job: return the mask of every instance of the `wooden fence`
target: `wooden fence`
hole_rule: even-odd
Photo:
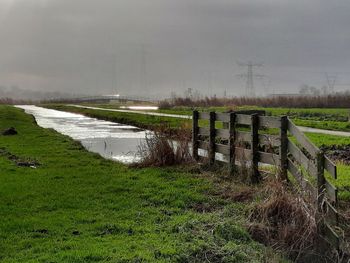
[[[334,230],[338,225],[337,198],[337,188],[326,179],[325,173],[337,180],[337,169],[333,162],[318,148],[313,144],[307,138],[287,116],[277,117],[263,116],[258,113],[251,114],[233,113],[200,112],[193,111],[193,157],[197,160],[205,157],[212,166],[216,162],[226,162],[232,175],[241,164],[248,163],[252,182],[257,183],[260,179],[260,164],[268,164],[277,168],[279,177],[283,180],[295,182],[296,187],[302,195],[310,198],[317,207],[319,228],[320,234],[335,248],[339,249],[341,240]],[[217,152],[221,155],[219,159]]]

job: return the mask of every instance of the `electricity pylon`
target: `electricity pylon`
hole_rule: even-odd
[[[326,78],[327,82],[327,93],[330,94],[334,93],[334,90],[335,84],[337,80],[337,75],[330,75],[327,73],[325,73]]]
[[[245,67],[247,67],[247,73],[239,74],[238,77],[246,79],[246,96],[249,97],[254,97],[256,96],[254,83],[254,79],[256,78],[260,78],[260,79],[265,77],[265,75],[258,74],[254,74],[254,67],[262,67],[263,65],[263,63],[254,63],[250,61],[246,62],[248,63],[242,63],[238,62],[237,64],[240,66]]]

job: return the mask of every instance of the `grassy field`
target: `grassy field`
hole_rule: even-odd
[[[158,168],[134,169],[103,159],[97,155],[84,150],[81,145],[58,133],[38,127],[31,116],[24,114],[21,110],[6,106],[0,106],[0,131],[13,125],[20,134],[13,136],[0,136],[0,262],[174,262],[205,262],[207,258],[215,257],[218,262],[281,262],[282,260],[268,249],[252,240],[243,227],[246,222],[248,212],[251,206],[222,199],[215,191],[212,181],[196,172],[186,172],[179,168]],[[36,169],[18,166],[19,161],[36,162]]]
[[[184,119],[180,119],[167,117],[157,117],[131,113],[112,112],[78,108],[64,105],[51,105],[47,107],[56,109],[85,114],[85,115],[98,118],[124,123],[131,124],[139,127],[143,127],[147,124],[149,129],[153,125],[158,126],[160,121],[168,123],[171,127],[179,127],[176,125],[185,125],[190,128],[190,121]],[[325,146],[350,144],[350,137],[346,137],[331,135],[312,133],[306,133],[306,135],[317,147]],[[349,190],[350,186],[350,166],[338,163],[339,171],[339,179],[333,182],[335,186],[339,187],[340,198],[346,200],[350,200],[350,194]],[[212,110],[219,111],[223,111],[223,108],[211,108],[205,110],[209,111]],[[171,111],[163,111],[167,113],[178,113],[176,109]],[[187,111],[180,111],[181,113],[188,114],[189,112],[187,108]],[[329,108],[330,113],[337,111]],[[253,107],[247,107],[244,109],[250,109]],[[276,111],[274,115],[279,115]]]
[[[259,110],[265,110],[267,115],[274,116],[278,116],[287,115],[293,120],[296,125],[314,128],[341,131],[350,131],[350,124],[349,120],[350,110],[342,108],[337,109],[311,108],[268,108],[252,106],[242,106],[238,107],[208,107],[204,108],[198,107],[195,109],[202,111],[212,111],[223,112],[229,110],[250,110],[254,109]],[[176,114],[191,115],[193,108],[185,107],[176,107],[171,109],[160,109],[156,111],[158,112],[172,114]],[[121,106],[117,104],[86,104],[85,105],[98,107],[118,109]]]
[[[348,120],[349,114],[349,110],[345,109],[322,109],[314,108],[316,109],[276,108],[266,108],[260,107],[246,106],[244,107],[238,107],[233,110],[249,110],[253,109],[260,110],[266,110],[267,115],[274,116],[278,116],[287,115],[293,120],[296,125],[309,127],[323,129],[343,131],[350,131],[350,123]],[[169,113],[185,114],[189,115],[192,113],[192,109],[184,108],[179,107],[181,108],[166,110],[159,110],[160,112]],[[229,110],[231,108],[225,107],[214,107],[205,109],[199,108],[199,110],[210,111],[218,111],[220,112]]]

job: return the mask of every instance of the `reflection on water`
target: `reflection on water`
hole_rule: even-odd
[[[50,128],[54,129],[60,133],[69,136],[74,139],[80,141],[84,147],[90,151],[97,153],[104,157],[125,163],[130,163],[139,160],[139,157],[136,155],[139,144],[145,139],[146,131],[137,128],[132,126],[115,123],[96,119],[77,114],[48,109],[30,105],[16,106],[25,110],[25,112],[34,116],[39,126],[46,128]]]

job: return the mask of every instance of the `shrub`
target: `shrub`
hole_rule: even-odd
[[[135,165],[139,167],[144,167],[155,166],[159,167],[164,166],[168,166],[181,164],[192,163],[193,159],[190,150],[191,135],[188,129],[178,129],[175,135],[171,136],[169,130],[170,128],[166,126],[162,126],[154,131],[146,134],[145,141],[139,146],[138,153],[141,158],[141,161]]]

